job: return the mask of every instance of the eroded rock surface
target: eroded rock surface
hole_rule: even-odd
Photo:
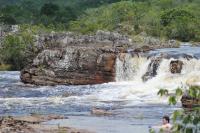
[[[94,84],[103,83],[107,82],[114,81],[115,75],[115,61],[116,57],[114,53],[112,52],[104,52],[104,51],[100,49],[91,48],[87,48],[67,47],[69,48],[57,49],[45,50],[40,53],[34,60],[32,66],[23,70],[21,73],[21,78],[23,82],[28,83],[40,85],[46,85],[67,84]]]
[[[69,127],[61,127],[57,125],[53,125],[43,124],[40,122],[45,122],[50,120],[59,119],[63,119],[63,117],[62,116],[54,115],[47,115],[49,116],[41,115],[30,115],[32,116],[12,117],[11,116],[5,117],[1,117],[0,120],[0,133],[64,133],[62,132],[69,133],[92,133],[86,130],[77,129]]]
[[[183,62],[179,60],[173,60],[175,61],[171,61],[170,64],[170,69],[171,73],[175,74],[176,73],[181,73],[182,68],[183,66]]]
[[[22,82],[27,83],[39,85],[48,85],[69,84],[78,85],[93,84],[97,84],[115,81],[115,69],[116,59],[119,54],[129,52],[129,49],[135,53],[142,52],[146,52],[153,49],[153,47],[147,45],[149,44],[139,46],[133,42],[127,36],[116,33],[99,31],[94,35],[76,35],[72,33],[59,33],[43,34],[35,37],[35,46],[37,50],[33,60],[30,65],[24,68],[21,72],[21,78]],[[151,44],[156,48],[159,44],[152,42]],[[166,43],[166,47],[169,45],[170,48],[172,43]],[[152,74],[149,76],[155,75],[154,69]]]
[[[160,64],[162,60],[162,57],[155,57],[157,58],[152,58],[152,59],[149,65],[148,64],[148,69],[146,73],[142,76],[143,81],[146,81],[156,76],[157,75],[157,71]]]
[[[190,96],[186,93],[186,94],[183,95],[181,99],[182,106],[185,108],[191,108],[196,107],[200,107],[200,97],[199,99],[195,98],[194,98]]]
[[[41,52],[38,53],[32,64],[21,71],[21,80],[25,83],[40,85],[47,85],[70,84],[78,85],[91,84],[96,84],[114,81],[115,79],[115,63],[117,54],[122,52],[126,52],[126,50],[131,44],[127,37],[116,33],[107,32],[103,32],[99,31],[96,35],[92,36],[76,36],[72,34],[68,33],[63,34],[48,36],[40,37],[37,48],[41,47]]]

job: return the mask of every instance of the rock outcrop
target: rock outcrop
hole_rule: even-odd
[[[50,115],[46,116],[40,115],[34,115],[32,116],[24,116],[14,117],[10,116],[6,117],[1,117],[0,120],[0,133],[64,133],[62,132],[69,133],[93,133],[86,130],[72,128],[70,127],[63,127],[56,125],[42,124],[42,122],[47,122],[51,120],[60,119],[65,119],[61,117],[56,115]]]
[[[173,60],[175,61],[171,61],[170,64],[170,69],[171,73],[175,74],[176,73],[181,73],[182,67],[183,66],[183,62],[179,60]]]
[[[162,57],[155,57],[157,58],[153,58],[150,63],[148,67],[148,69],[146,73],[142,76],[142,79],[144,82],[156,76],[157,75],[157,71],[160,64],[162,60]]]
[[[184,94],[181,99],[182,105],[184,108],[191,108],[196,107],[200,107],[200,99],[194,98],[188,95],[189,94]]]
[[[32,64],[21,71],[21,78],[22,82],[27,83],[39,85],[47,85],[70,84],[76,85],[93,84],[97,84],[115,81],[115,64],[116,58],[118,53],[125,52],[128,47],[130,47],[131,43],[128,39],[128,37],[115,33],[107,32],[105,33],[100,31],[94,36],[76,36],[69,33],[57,35],[57,34],[49,36],[43,36],[40,38],[38,38],[39,42],[37,47],[41,48],[40,52],[34,60]]]
[[[115,69],[116,59],[120,53],[125,53],[130,52],[130,49],[134,53],[142,52],[146,52],[154,48],[146,45],[139,46],[131,41],[127,36],[116,33],[99,31],[94,35],[76,35],[72,33],[59,33],[43,34],[35,37],[35,46],[37,50],[33,60],[30,65],[24,68],[21,72],[21,78],[22,82],[27,83],[39,85],[48,85],[69,84],[78,85],[93,84],[97,84],[115,81]],[[149,75],[152,77],[156,75],[157,66],[155,62],[150,66],[151,72],[145,75],[143,80],[147,80]],[[167,42],[165,46],[169,45],[171,48],[171,42],[170,45]],[[155,44],[155,48],[158,46]]]
[[[104,116],[113,115],[113,113],[109,111],[102,109],[96,108],[92,108],[91,111],[92,116],[93,115],[100,116]]]
[[[70,47],[63,49],[59,49],[45,50],[40,53],[34,60],[32,66],[21,71],[21,80],[26,83],[29,83],[39,85],[47,85],[68,84],[80,85],[89,84],[96,84],[114,81],[115,79],[115,61],[116,57],[114,53],[110,52],[104,52],[104,51],[100,49],[90,48],[84,48]]]

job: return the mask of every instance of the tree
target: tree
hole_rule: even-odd
[[[173,120],[173,130],[172,128],[173,133],[183,133],[181,132],[188,133],[198,133],[200,130],[199,123],[200,125],[200,86],[190,86],[186,93],[188,98],[185,100],[189,100],[187,101],[183,101],[182,99],[182,102],[187,102],[189,103],[191,108],[187,109],[183,109],[174,111],[172,116]],[[183,90],[185,89],[181,88],[177,88],[174,94],[169,95],[169,93],[167,89],[160,89],[158,93],[158,95],[163,96],[168,96],[169,98],[169,104],[172,105],[176,105],[178,100],[184,95],[185,95]],[[152,129],[150,132],[154,132]]]
[[[40,12],[42,14],[40,15],[52,16],[56,14],[56,12],[60,11],[59,10],[59,6],[55,4],[51,3],[47,3],[43,5]]]
[[[172,22],[178,19],[186,18],[191,19],[195,18],[194,17],[191,13],[183,9],[177,8],[173,9],[171,9],[163,12],[161,15],[161,23],[163,26],[167,26],[168,25]]]
[[[0,17],[0,22],[4,24],[13,25],[17,24],[17,23],[14,17],[8,15],[4,15]]]

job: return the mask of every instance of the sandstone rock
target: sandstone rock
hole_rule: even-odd
[[[46,85],[69,84],[81,85],[86,84],[96,84],[115,81],[115,63],[117,54],[122,52],[126,52],[128,47],[132,45],[128,37],[117,33],[99,31],[94,35],[76,35],[72,33],[57,33],[45,34],[39,35],[35,41],[35,45],[38,50],[38,54],[34,59],[31,64],[21,71],[21,78],[22,82],[27,83],[39,85]]]
[[[0,120],[0,133],[59,133],[63,132],[68,133],[92,133],[86,130],[78,129],[77,129],[69,127],[61,127],[57,125],[56,125],[41,124],[41,122],[50,120],[55,119],[59,119],[61,118],[55,115],[51,116],[42,116],[36,115],[38,116],[32,116],[12,117],[11,116],[7,117],[2,117]]]
[[[36,124],[34,123],[39,123],[51,120],[60,119],[64,119],[65,118],[66,119],[64,116],[51,114],[52,115],[42,115],[36,114],[32,114],[29,116],[23,116],[15,117],[14,119],[18,121],[26,122],[27,123],[31,123]]]
[[[153,48],[145,45],[146,46],[139,47],[141,48],[137,48],[133,51],[136,52],[146,52],[152,50],[153,50]]]
[[[175,61],[171,61],[170,64],[170,69],[171,73],[174,73],[172,74],[177,73],[181,73],[182,68],[183,64],[183,62],[179,60],[173,60]]]
[[[101,83],[110,82],[115,80],[115,66],[116,54],[112,52],[106,52],[100,49],[80,47],[70,47],[66,48],[60,49],[45,50],[38,54],[38,55],[34,60],[32,66],[21,71],[21,80],[25,83],[29,83],[39,85],[46,85],[69,84],[96,84]]]
[[[41,34],[35,37],[34,46],[37,50],[30,59],[29,65],[24,68],[21,72],[21,78],[22,82],[27,83],[39,85],[46,85],[71,84],[78,85],[93,84],[97,84],[115,81],[115,67],[116,59],[120,53],[120,60],[123,60],[123,54],[128,52],[130,48],[135,52],[146,52],[155,48],[161,47],[157,39],[149,39],[145,45],[138,45],[133,43],[131,39],[124,35],[114,32],[97,31],[97,33],[93,35],[77,35],[73,33],[61,33]],[[149,66],[149,67],[153,73],[148,73],[144,76],[144,80],[149,79],[146,77],[151,76],[149,77],[155,76],[156,65],[152,65],[153,67]],[[172,47],[169,46],[167,42],[161,45]]]
[[[108,115],[113,115],[113,113],[103,109],[96,108],[92,108],[91,113],[91,114],[96,115],[105,115],[103,116]]]

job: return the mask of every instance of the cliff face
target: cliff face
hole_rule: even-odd
[[[125,36],[114,33],[106,32],[99,32],[93,36],[75,36],[69,33],[65,34],[59,34],[45,35],[38,37],[38,41],[37,46],[41,51],[34,60],[32,64],[21,71],[21,78],[22,82],[34,84],[39,85],[46,85],[69,84],[81,85],[86,84],[96,84],[108,82],[115,81],[115,63],[118,53],[125,52],[127,48],[132,46],[129,39]]]
[[[55,33],[43,35],[36,36],[35,45],[37,49],[37,55],[34,59],[31,64],[21,71],[21,78],[22,82],[27,83],[39,85],[46,85],[69,84],[77,85],[92,84],[96,84],[110,82],[116,81],[115,80],[116,75],[115,70],[116,58],[123,53],[131,52],[135,53],[148,51],[155,48],[166,47],[174,47],[178,46],[170,42],[163,44],[158,42],[150,44],[136,45],[138,44],[132,42],[127,36],[121,35],[117,33],[98,31],[95,35],[91,36],[87,35],[75,35],[71,33]]]
[[[107,82],[114,81],[115,79],[115,62],[116,56],[114,53],[110,52],[106,52],[100,49],[91,48],[73,47],[67,47],[69,48],[57,49],[45,50],[38,54],[39,55],[35,58],[33,63],[31,67],[29,68],[24,69],[21,73],[21,78],[23,82],[28,83],[40,85],[45,85],[68,84],[94,84]]]

